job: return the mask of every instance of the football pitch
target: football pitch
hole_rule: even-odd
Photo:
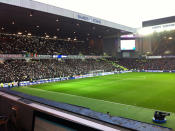
[[[161,125],[166,126],[175,129],[175,73],[148,73],[144,72],[144,73],[138,72],[140,73],[127,73],[95,77],[64,81],[51,83],[47,83],[43,84],[17,88],[13,88],[13,90],[40,97],[55,101],[62,102],[89,108],[92,110],[105,113],[109,111],[111,115],[128,118],[149,123],[152,123],[152,118],[155,110],[159,110],[169,112],[171,113],[171,117],[167,117],[167,123]]]

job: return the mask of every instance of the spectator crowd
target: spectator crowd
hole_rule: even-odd
[[[123,66],[130,70],[132,69],[137,70],[175,70],[175,59],[173,58],[166,58],[168,59],[163,58],[161,59],[120,59],[118,62],[118,64]]]
[[[72,40],[63,40],[57,39],[51,38],[53,39],[48,38],[36,37],[26,36],[18,35],[14,35],[0,34],[0,54],[17,54],[30,53],[34,53],[42,55],[51,55],[55,54],[72,55],[77,55],[81,54],[86,55],[100,55],[101,52],[93,48],[89,45],[86,43],[82,41]]]
[[[121,70],[120,68],[116,67],[114,63],[115,63],[128,69],[129,70],[175,70],[175,59],[119,59],[121,60],[111,59],[106,60],[98,59],[63,59],[61,60],[57,59],[35,60],[31,60],[27,61],[23,59],[24,60],[7,60],[1,63],[0,64],[0,84],[1,82],[5,83],[15,81],[26,81],[42,79],[48,78],[65,77],[70,77],[78,75],[82,75],[90,73],[91,71],[100,70],[104,70],[105,72],[112,71]]]
[[[109,59],[51,59],[10,59],[0,59],[0,83],[6,83],[16,81],[28,81],[48,78],[65,77],[70,77],[78,75],[82,75],[87,74],[92,71],[99,70],[104,70],[105,72],[125,69],[144,70],[175,70],[175,59],[171,58],[167,59],[121,59],[117,60],[116,58],[111,58]],[[55,39],[49,39],[38,37],[32,37],[12,35],[0,34],[0,54],[22,54],[27,52],[39,54],[44,55],[63,54],[70,55],[77,55],[81,54],[86,55],[99,55],[100,53],[89,46],[83,42],[73,41],[67,41]]]
[[[109,71],[113,71],[117,68],[110,63],[103,60],[99,60],[91,59],[82,60],[78,59],[78,60],[69,59],[63,60],[52,59],[48,59],[46,60],[32,60],[28,61],[24,60],[7,60],[0,64],[0,82],[6,83],[14,81],[26,81],[42,79],[48,78],[65,77],[71,77],[76,75],[80,75],[87,74],[91,71],[100,70]]]

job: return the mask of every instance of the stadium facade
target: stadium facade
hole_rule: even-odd
[[[136,32],[136,29],[90,16],[83,14],[37,2],[32,0],[13,0],[15,1],[7,0],[0,0],[0,18],[2,18],[0,22],[0,28],[1,41],[3,45],[7,37],[14,39],[14,40],[19,38],[25,41],[25,37],[30,37],[26,39],[32,39],[37,37],[37,40],[42,40],[42,44],[46,41],[53,39],[61,43],[64,43],[64,41],[70,41],[74,44],[82,43],[89,45],[93,49],[100,50],[100,55],[107,54],[111,56],[116,56],[118,51],[120,53],[120,36],[123,34],[133,33]],[[75,113],[80,113],[80,110],[87,113],[92,113],[92,116],[99,115],[101,118],[100,114],[90,110],[86,110],[85,108],[77,107],[72,106],[61,103],[56,103],[62,106],[59,110],[54,107],[48,107],[46,105],[42,105],[37,102],[35,103],[31,103],[24,100],[22,96],[17,97],[12,95],[0,92],[1,103],[4,107],[0,108],[1,114],[6,114],[12,110],[15,111],[19,110],[19,114],[17,114],[22,127],[26,130],[34,130],[44,122],[40,118],[38,121],[37,117],[45,119],[45,116],[47,116],[46,120],[51,120],[47,118],[52,116],[59,121],[63,121],[59,124],[63,124],[68,123],[64,126],[72,125],[79,130],[81,129],[96,130],[127,130],[127,129],[114,124],[114,125],[105,122],[107,121],[103,121],[103,116],[101,119],[102,121],[93,119],[86,116],[82,116]],[[18,61],[22,61],[19,59],[24,59],[27,61],[30,59],[46,59],[49,61],[58,57],[63,57],[63,55],[69,55],[65,53],[61,55],[47,54],[37,54],[35,58],[33,53],[29,57],[27,53],[26,56],[19,53],[7,53],[5,45],[1,46],[2,48],[1,59],[1,63],[13,59]],[[69,59],[80,59],[84,58],[88,59],[88,57],[75,55],[73,56],[69,56]],[[37,111],[44,113],[44,117],[38,116]],[[46,122],[42,127],[52,127],[52,125],[45,126],[49,123]],[[10,48],[10,50],[14,48],[13,44]],[[1,83],[1,87],[6,85]],[[39,125],[34,124],[34,122],[39,123]],[[38,46],[33,48],[42,48]],[[1,74],[3,78],[5,74]],[[12,84],[16,86],[15,82]],[[22,101],[18,101],[20,98]],[[129,120],[125,120],[122,123]],[[15,63],[12,64],[15,66]],[[18,43],[18,39],[16,42]],[[7,84],[8,86],[11,84]],[[79,110],[78,112],[75,110]],[[58,126],[57,127],[62,128]]]
[[[136,29],[119,24],[108,21],[98,18],[79,13],[64,9],[37,2],[30,0],[23,1],[21,0],[16,0],[12,1],[8,0],[1,0],[1,10],[0,17],[3,18],[0,23],[1,28],[4,32],[13,34],[14,33],[16,34],[21,31],[24,35],[26,31],[27,32],[37,36],[46,36],[47,33],[51,37],[57,36],[61,38],[65,38],[74,37],[70,39],[76,38],[79,40],[85,41],[87,45],[88,44],[94,45],[94,48],[101,48],[102,52],[104,52],[110,55],[116,56],[118,51],[120,50],[120,37],[122,34],[135,33]]]
[[[170,129],[142,122],[135,120],[112,116],[109,112],[103,113],[97,112],[91,109],[79,106],[44,99],[39,97],[10,90],[8,88],[27,85],[31,85],[68,80],[105,75],[130,72],[134,68],[138,68],[140,70],[149,66],[152,68],[157,69],[154,65],[155,61],[147,61],[154,64],[143,66],[146,60],[141,61],[128,59],[117,60],[112,58],[137,58],[143,54],[150,55],[168,55],[173,54],[175,49],[169,50],[172,45],[173,32],[170,34],[162,34],[166,36],[165,41],[170,40],[168,50],[162,50],[158,52],[163,45],[155,45],[152,41],[152,37],[148,37],[139,33],[136,29],[80,13],[41,3],[31,0],[0,0],[0,40],[1,44],[0,55],[0,64],[2,63],[2,69],[4,74],[0,74],[2,76],[1,81],[5,81],[8,83],[1,83],[0,87],[0,105],[5,105],[0,107],[0,113],[4,113],[11,112],[20,117],[21,126],[28,131],[50,127],[61,129],[63,124],[67,129],[88,130],[97,130],[116,131],[121,130],[125,131],[130,130],[162,130],[169,131]],[[174,17],[163,19],[143,22],[143,32],[148,28],[156,29],[161,28],[168,28],[174,26]],[[121,43],[123,42],[127,43],[129,40],[135,46],[128,47],[121,47]],[[170,69],[170,67],[164,66],[160,66],[158,72],[163,72],[162,69]],[[143,76],[137,78],[137,80],[146,78]],[[153,110],[147,110],[149,114],[153,112]],[[60,121],[60,125],[54,124]],[[60,48],[60,53],[56,48]],[[91,74],[87,74],[93,69]],[[18,110],[21,114],[16,114]],[[175,68],[172,66],[171,71]],[[130,65],[134,62],[134,66]],[[51,120],[51,124],[47,122]],[[124,106],[130,107],[127,105],[121,105]],[[66,48],[64,51],[64,45]],[[59,70],[63,70],[63,73]],[[48,73],[46,68],[48,68]]]
[[[173,42],[174,44],[174,37],[175,31],[174,33],[175,27],[175,16],[171,16],[171,17],[162,18],[153,20],[143,21],[142,26],[143,27],[139,30],[138,31],[139,36],[138,43],[139,43],[137,47],[140,54],[155,56],[170,56],[170,55],[174,56],[174,47],[175,49]]]

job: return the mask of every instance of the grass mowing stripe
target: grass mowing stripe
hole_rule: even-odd
[[[14,88],[14,90],[20,91],[29,94],[41,97],[48,99],[72,104],[86,107],[96,111],[107,113],[105,112],[109,111],[113,115],[120,116],[137,120],[152,123],[151,121],[154,111],[154,109],[158,110],[162,110],[170,112],[175,112],[175,106],[174,102],[175,98],[175,73],[127,73],[125,74],[113,75],[88,78],[73,80],[43,84],[30,86],[27,88]],[[171,113],[171,117],[167,117],[168,121],[169,122],[164,125],[170,127],[175,129],[175,115]],[[36,90],[31,90],[34,89],[41,89],[46,91]],[[121,104],[115,104],[117,103],[123,103]],[[127,106],[131,104],[133,106]],[[52,93],[57,92],[59,93]]]
[[[24,87],[26,88],[18,88],[17,91],[21,91],[21,92],[35,96],[37,96],[51,100],[60,102],[64,102],[70,104],[87,107],[95,111],[106,113],[106,112],[110,112],[111,115],[123,117],[132,119],[149,123],[154,124],[151,119],[152,119],[154,112],[152,109],[148,109],[135,106],[121,104],[115,103],[115,104],[110,102],[102,101],[95,99],[89,99],[82,97],[60,93],[50,91],[46,91],[39,89],[28,88]],[[166,126],[171,128],[175,128],[174,124],[175,120],[174,114],[170,114],[172,115],[166,119],[169,121],[161,126]]]
[[[48,92],[56,94],[60,94],[58,95],[62,94],[66,96],[70,96],[83,98],[93,100],[101,101],[107,103],[105,102],[110,103],[120,105],[128,106],[140,108],[144,109],[148,109],[148,108],[146,108],[138,106],[132,105],[128,105],[126,104],[113,102],[100,99],[98,99],[87,97],[75,95],[65,93],[59,92],[49,91],[41,89],[33,88],[31,89],[33,90],[37,90],[43,92]],[[153,109],[149,108],[149,109],[155,111],[157,109]],[[32,88],[26,87],[22,87],[25,88],[29,88],[29,90]],[[169,113],[174,114],[173,112],[169,112]],[[161,111],[166,112],[166,111],[161,110]]]

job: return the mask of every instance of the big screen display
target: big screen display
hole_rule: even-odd
[[[135,50],[136,46],[135,48],[135,40],[121,40],[121,50]]]

